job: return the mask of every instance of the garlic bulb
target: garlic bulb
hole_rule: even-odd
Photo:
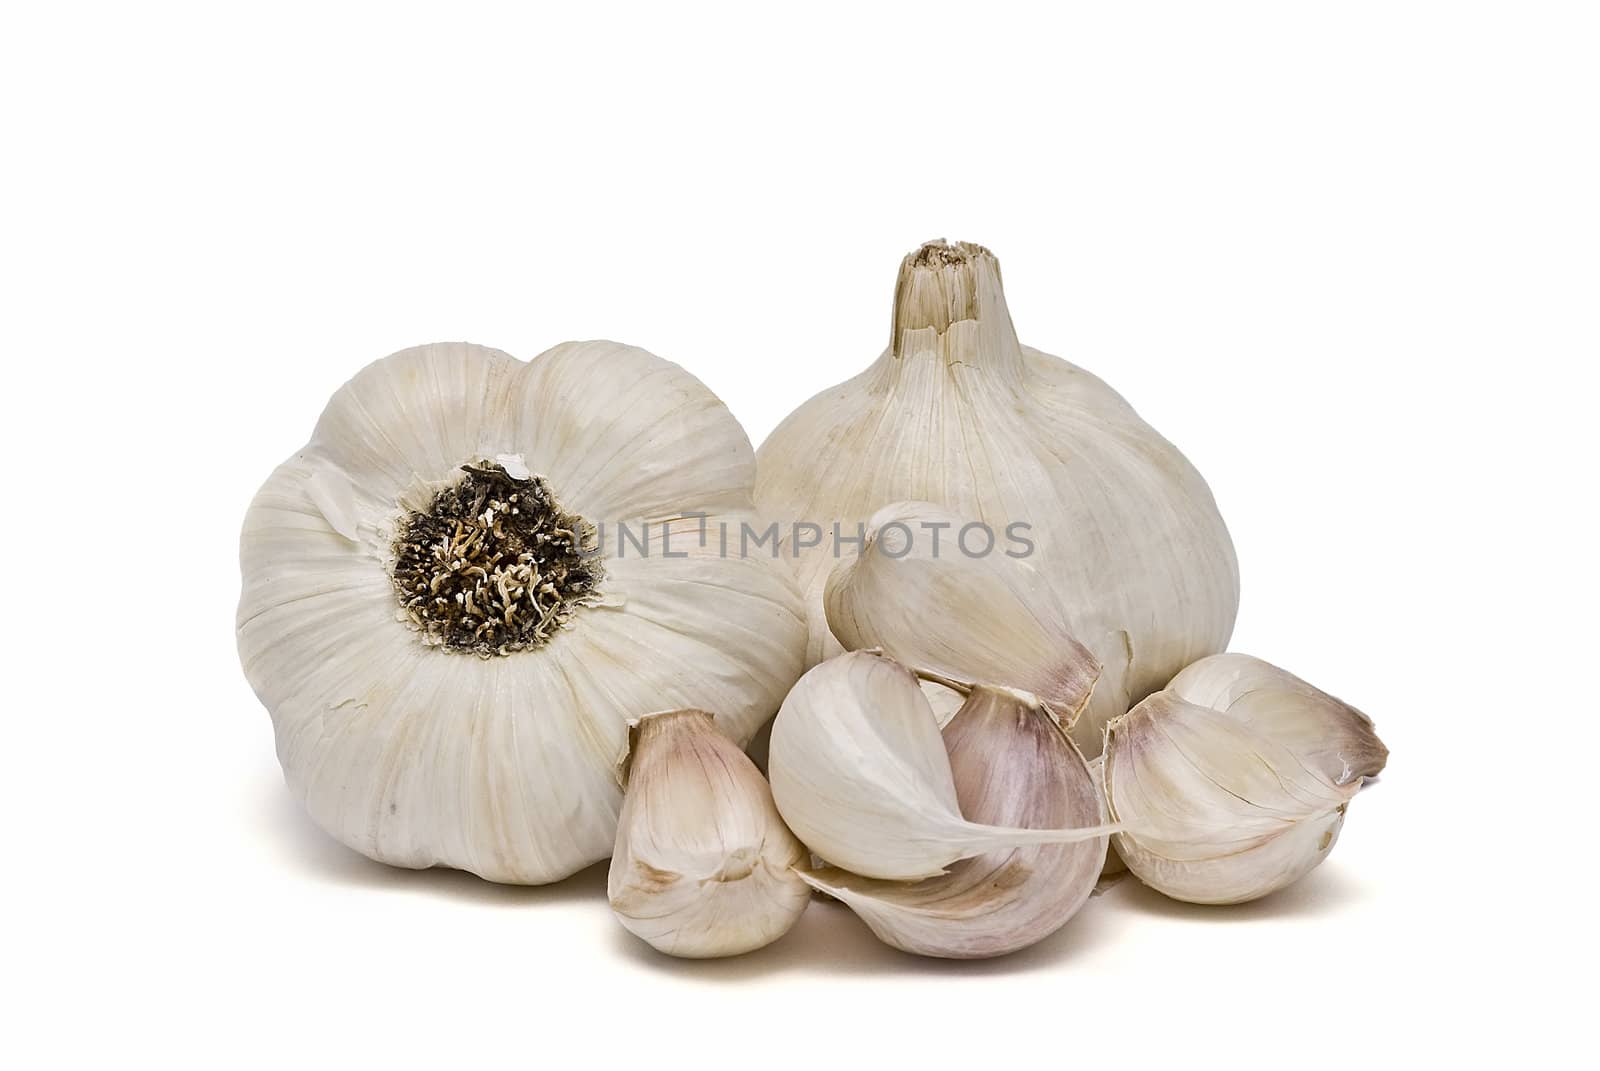
[[[559,345],[526,365],[501,352],[467,344],[438,344],[404,351],[368,366],[333,396],[307,446],[274,471],[251,505],[242,528],[238,645],[246,676],[272,717],[280,760],[290,787],[322,829],[373,859],[403,867],[451,866],[502,882],[539,883],[557,880],[610,854],[622,797],[613,773],[631,719],[665,706],[715,709],[727,734],[742,743],[771,715],[802,668],[806,632],[800,595],[782,562],[725,553],[701,526],[750,517],[754,456],[741,429],[721,402],[683,369],[633,346],[588,341]]]
[[[979,958],[1005,954],[1033,944],[1059,929],[1088,900],[1107,856],[1106,836],[1075,843],[1002,848],[954,863],[948,873],[912,884],[865,879],[836,868],[801,872],[809,884],[847,904],[885,943],[915,954],[951,958]],[[1087,764],[1043,703],[1024,693],[978,685],[943,733],[961,812],[975,822],[1040,829],[1094,825],[1104,822],[1101,799]]]
[[[801,583],[808,593],[811,634],[807,661],[815,663],[840,649],[827,630],[822,604],[824,582],[834,559],[831,523],[849,539],[879,507],[901,500],[932,501],[1001,531],[1026,523],[1041,584],[1104,669],[1086,714],[1072,730],[1085,755],[1099,754],[1102,726],[1196,659],[1226,647],[1239,601],[1237,565],[1231,543],[1207,485],[1179,452],[1140,419],[1121,397],[1090,373],[1019,343],[1002,292],[998,263],[981,245],[931,242],[905,258],[897,281],[890,346],[864,373],[818,394],[786,418],[759,449],[756,503],[765,520],[816,524],[829,534],[817,543],[791,535],[789,551],[798,553]]]
[[[1339,834],[1348,804],[1365,778],[1378,774],[1388,754],[1366,715],[1279,669],[1249,656],[1226,654],[1201,660],[1107,728],[1103,777],[1110,813],[1125,829],[1115,840],[1122,859],[1141,880],[1171,897],[1197,903],[1236,903],[1258,898],[1298,880],[1324,859]]]
[[[773,803],[769,787],[749,758],[714,727],[712,715],[700,710],[681,710],[645,716],[634,730],[625,773],[626,791],[608,878],[608,894],[613,911],[627,929],[663,953],[692,958],[731,956],[763,947],[787,933],[807,906],[811,891],[791,868],[807,859],[805,850],[783,823]]]
[[[981,538],[970,552],[962,549],[962,534],[978,524],[934,504],[907,502],[887,505],[871,517],[865,542],[856,559],[835,565],[825,586],[824,603],[828,627],[847,650],[877,648],[905,664],[966,683],[985,683],[1025,689],[1047,701],[1069,727],[1090,699],[1099,669],[1091,654],[1073,638],[1063,616],[1029,563],[992,547],[980,554]],[[942,543],[927,534],[946,532]]]
[[[910,881],[940,874],[950,863],[995,849],[1026,845],[1075,843],[1106,836],[1107,826],[1043,829],[1010,827],[970,821],[963,817],[955,780],[935,716],[910,669],[872,652],[852,652],[824,662],[804,675],[785,699],[773,726],[768,760],[772,789],[780,813],[802,842],[825,861],[861,876]]]

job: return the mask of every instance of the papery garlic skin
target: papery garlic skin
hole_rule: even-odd
[[[1030,564],[993,546],[984,554],[962,550],[961,535],[974,521],[931,503],[900,502],[880,508],[868,522],[868,534],[857,557],[837,564],[828,576],[823,602],[830,631],[848,651],[875,647],[902,663],[967,683],[987,683],[1027,690],[1043,698],[1069,727],[1090,700],[1100,669],[1092,654],[1073,638],[1062,612]]]
[[[1118,853],[1140,880],[1173,898],[1203,904],[1238,903],[1262,897],[1301,878],[1325,858],[1338,837],[1348,805],[1365,778],[1381,770],[1388,755],[1365,715],[1269,664],[1237,655],[1223,655],[1194,667],[1107,727],[1103,777],[1110,814],[1125,827],[1115,840]],[[1183,693],[1205,700],[1192,703]]]
[[[802,842],[825,861],[861,876],[912,881],[940,874],[950,863],[998,848],[1034,844],[1074,843],[1102,837],[1110,830],[1101,824],[1083,828],[1026,829],[973,822],[963,817],[950,763],[936,719],[910,669],[873,652],[851,652],[829,660],[807,672],[784,701],[772,729],[768,773],[779,812]]]
[[[1118,853],[1114,837],[1109,843],[1106,858],[1102,867],[1101,878],[1107,884],[1101,886],[1102,890],[1110,884],[1109,879],[1119,878],[1127,873],[1127,866]],[[1105,798],[1104,777],[1104,752],[1087,763],[1097,792],[1103,802]]]
[[[307,446],[274,472],[249,507],[241,539],[242,592],[237,620],[240,657],[248,680],[271,715],[286,781],[320,827],[368,857],[402,867],[451,866],[500,882],[535,884],[557,880],[611,853],[622,796],[613,773],[631,719],[665,706],[715,709],[728,736],[743,742],[771,715],[802,668],[806,628],[800,594],[781,561],[720,555],[714,539],[699,543],[700,512],[735,526],[750,516],[754,456],[738,423],[714,395],[683,369],[637,348],[608,341],[560,344],[528,364],[480,345],[440,344],[407,350],[370,365],[334,394]],[[542,474],[563,509],[608,527],[599,591],[538,649],[485,658],[441,650],[405,621],[390,574],[398,525],[462,476],[461,465],[500,458],[507,470]],[[649,526],[647,554],[617,544],[614,525]]]
[[[984,958],[1010,953],[1038,942],[1064,925],[1090,897],[1106,859],[1108,837],[1079,842],[996,849],[952,864],[947,874],[914,883],[890,882],[860,877],[839,869],[801,870],[809,884],[847,904],[886,943],[910,953],[945,958]],[[978,686],[943,732],[962,813],[973,821],[994,825],[1044,829],[1095,825],[1105,822],[1101,797],[1086,762],[1045,706],[1027,693]]]
[[[1227,713],[1230,717],[1261,729],[1330,776],[1338,784],[1376,776],[1386,765],[1388,752],[1367,715],[1288,672],[1252,656],[1229,652],[1199,660],[1176,675],[1166,688],[1181,699]]]
[[[645,716],[632,734],[624,800],[608,877],[608,896],[613,911],[626,929],[662,952],[680,957],[703,958],[738,955],[765,946],[787,933],[810,902],[810,889],[791,868],[808,860],[808,854],[780,818],[767,783],[744,752],[716,729],[710,713],[684,709]]]
[[[886,504],[904,500],[932,501],[1003,531],[1014,521],[1030,523],[1040,581],[1067,616],[1070,629],[1104,667],[1086,714],[1072,730],[1086,756],[1098,755],[1103,724],[1163,685],[1185,665],[1226,647],[1238,607],[1238,571],[1234,550],[1209,488],[1181,453],[1146,424],[1112,388],[1080,368],[1019,343],[1005,304],[997,260],[979,245],[932,242],[904,259],[897,284],[890,346],[864,373],[815,395],[784,420],[759,449],[756,506],[767,520],[838,523],[849,534]],[[823,588],[835,559],[828,539],[799,555],[800,580],[808,595],[811,629],[807,662],[814,663],[838,651],[822,609]]]

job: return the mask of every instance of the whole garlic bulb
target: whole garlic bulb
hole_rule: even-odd
[[[528,364],[480,345],[438,344],[403,351],[366,367],[332,397],[307,445],[276,470],[253,500],[243,524],[237,638],[245,675],[271,715],[285,778],[314,820],[333,837],[376,860],[404,867],[451,866],[503,883],[554,882],[611,853],[622,795],[613,773],[632,719],[667,706],[716,709],[729,736],[742,743],[770,716],[803,668],[805,626],[800,595],[782,562],[720,553],[717,539],[700,540],[701,526],[750,518],[754,455],[736,420],[713,394],[681,368],[641,350],[609,341],[558,345]]]
[[[1001,848],[953,863],[946,874],[911,883],[863,878],[836,868],[801,871],[807,882],[849,906],[885,942],[906,952],[945,958],[981,958],[1005,954],[1038,942],[1064,925],[1090,897],[1106,859],[1108,840],[1104,836],[1080,842]],[[1104,822],[1103,804],[1089,767],[1046,706],[1027,693],[978,685],[942,732],[961,810],[971,820],[994,825],[1044,829],[1093,826]]]
[[[1223,654],[1199,661],[1106,729],[1103,781],[1111,816],[1125,827],[1115,840],[1121,858],[1140,880],[1175,899],[1208,904],[1238,903],[1262,897],[1303,877],[1326,857],[1341,830],[1348,804],[1366,777],[1375,776],[1387,762],[1387,752],[1367,716],[1282,670],[1246,655]]]
[[[806,860],[806,851],[778,816],[768,784],[744,752],[715,728],[712,715],[694,709],[646,715],[633,731],[625,776],[626,791],[608,877],[608,895],[614,913],[628,930],[663,953],[692,958],[732,956],[763,947],[787,933],[810,902],[810,889],[792,868]]]
[[[1027,845],[1076,843],[1105,837],[1111,828],[1099,823],[1073,828],[1023,828],[968,820],[963,814],[952,767],[936,718],[910,669],[877,653],[862,651],[843,654],[808,671],[786,698],[773,725],[769,761],[772,791],[780,813],[801,841],[826,862],[861,876],[903,881],[938,876],[951,863],[997,849]]]
[[[1233,547],[1208,487],[1192,466],[1103,382],[1080,368],[1019,343],[1003,296],[998,262],[983,246],[930,242],[904,259],[897,282],[889,348],[863,373],[812,398],[783,421],[759,450],[755,502],[765,521],[839,524],[847,537],[883,505],[901,500],[933,501],[1002,531],[1014,522],[1030,523],[1040,581],[1067,616],[1072,631],[1104,667],[1088,711],[1072,732],[1086,755],[1098,755],[1102,725],[1163,684],[1183,666],[1226,647],[1238,605],[1238,573]],[[818,546],[799,550],[800,578],[809,600],[811,664],[837,652],[822,609],[823,586],[833,561],[831,532]]]

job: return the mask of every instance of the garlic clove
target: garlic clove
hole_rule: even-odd
[[[1175,676],[1167,688],[1187,701],[1221,711],[1265,730],[1300,755],[1318,763],[1339,785],[1356,778],[1375,777],[1385,766],[1388,754],[1369,716],[1291,674],[1260,659],[1238,653],[1223,653],[1199,660]]]
[[[916,954],[947,958],[982,958],[1006,954],[1037,942],[1063,926],[1091,895],[1106,858],[1108,839],[1104,836],[1075,843],[1000,848],[954,863],[946,874],[914,883],[894,882],[861,877],[836,868],[800,871],[811,886],[844,902],[888,945]],[[1104,821],[1102,801],[1088,767],[1046,706],[1024,693],[978,686],[943,732],[962,813],[972,820],[995,825],[1042,829],[1095,825]]]
[[[1236,903],[1258,898],[1300,879],[1326,857],[1341,829],[1348,803],[1359,789],[1364,771],[1381,767],[1382,748],[1364,715],[1300,682],[1263,663],[1266,670],[1240,664],[1191,675],[1181,687],[1217,706],[1191,702],[1175,686],[1149,697],[1106,729],[1104,787],[1112,819],[1124,825],[1114,844],[1126,864],[1145,883],[1174,898],[1197,903]],[[1237,668],[1282,687],[1233,690],[1225,671]],[[1344,747],[1350,739],[1364,742],[1360,752]]]
[[[782,822],[765,781],[747,756],[714,726],[712,715],[699,710],[678,710],[646,716],[633,727],[623,770],[626,790],[607,882],[611,908],[625,928],[663,953],[690,958],[728,957],[761,948],[787,933],[807,906],[811,891],[791,868],[807,859],[804,848]]]
[[[935,717],[910,669],[873,652],[850,652],[809,670],[785,699],[772,729],[768,767],[777,808],[796,835],[823,860],[862,876],[910,881],[939,874],[951,863],[992,849],[1030,844],[1073,843],[1105,836],[1109,827],[1027,829],[972,822],[963,817],[950,762]]]
[[[899,502],[883,507],[871,518],[865,543],[856,559],[839,563],[828,577],[823,600],[830,630],[847,649],[879,648],[898,661],[963,682],[980,682],[1019,688],[1040,695],[1069,727],[1091,697],[1100,668],[1093,655],[1075,639],[1027,560],[1007,555],[991,531],[986,539],[972,520],[928,502]]]

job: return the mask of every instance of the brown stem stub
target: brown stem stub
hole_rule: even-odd
[[[939,269],[968,263],[977,256],[994,257],[988,249],[975,243],[964,242],[950,243],[941,238],[926,242],[917,250],[907,257],[907,267],[927,269]]]
[[[983,321],[982,331],[1011,333],[1010,322],[1002,294],[998,261],[986,247],[970,242],[951,243],[942,239],[927,242],[903,259],[896,285],[890,349],[901,356],[909,334],[931,330],[942,337],[954,324]]]

